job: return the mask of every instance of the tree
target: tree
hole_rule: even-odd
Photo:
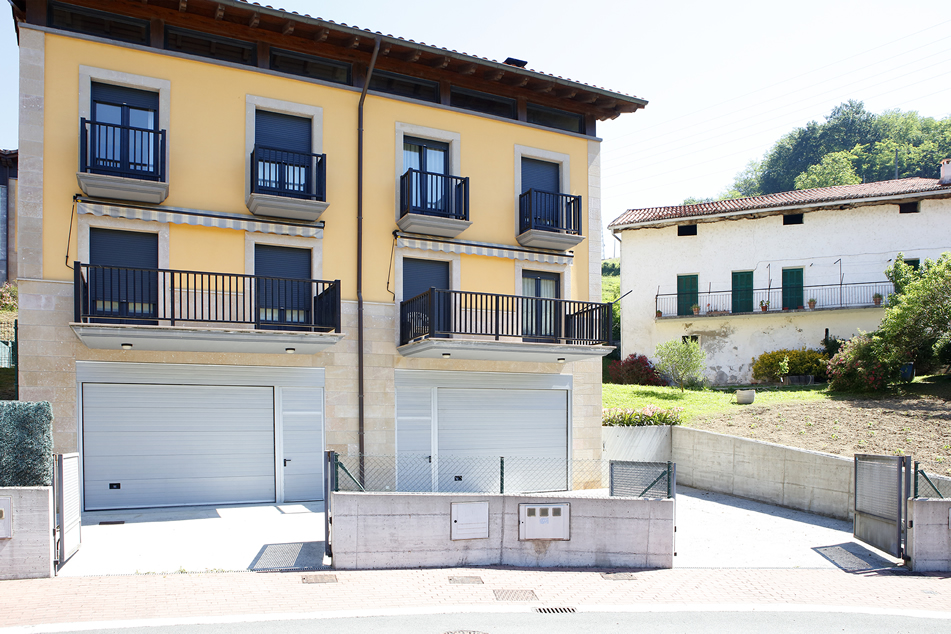
[[[713,202],[717,199],[712,197],[706,198],[699,198],[691,196],[683,200],[682,205],[686,206],[706,203]]]
[[[890,298],[879,332],[896,362],[911,360],[923,350],[930,352],[930,348],[951,335],[951,253],[945,253],[936,261],[927,260],[919,270],[912,275],[907,275],[909,267],[902,262],[890,268],[891,273],[901,284],[901,290]]]
[[[857,159],[851,151],[840,151],[824,155],[819,164],[810,166],[807,170],[796,177],[794,183],[797,190],[843,185],[860,184],[863,180],[855,172],[853,162]]]
[[[692,380],[702,380],[702,372],[706,365],[706,355],[697,341],[689,340],[681,341],[673,340],[658,345],[654,354],[658,360],[654,367],[661,373],[670,376],[683,392],[685,385]]]
[[[762,192],[760,185],[760,181],[763,171],[763,164],[752,159],[741,172],[737,174],[732,185],[729,190],[721,195],[719,199],[732,199],[759,196]]]

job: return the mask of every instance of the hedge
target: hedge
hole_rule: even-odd
[[[785,349],[764,353],[753,361],[752,373],[754,379],[762,381],[777,381],[782,375],[779,366],[783,359],[788,357],[788,375],[814,375],[817,382],[826,381],[826,366],[829,356],[822,352],[803,348],[801,349]]]
[[[602,410],[602,426],[650,426],[679,425],[681,421],[681,415],[683,408],[676,407],[667,409],[661,408],[654,405],[649,405],[639,409],[611,408]]]
[[[0,487],[31,486],[51,486],[53,470],[52,408],[49,402],[0,401]]]

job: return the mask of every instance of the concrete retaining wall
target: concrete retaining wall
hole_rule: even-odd
[[[1,487],[0,498],[8,497],[12,498],[13,539],[0,539],[0,580],[39,578],[51,578],[54,574],[54,549],[52,535],[54,518],[52,487]]]
[[[671,460],[671,427],[666,426],[633,427],[613,426],[602,426],[602,434],[603,452],[604,459],[647,462],[666,462]]]
[[[911,568],[917,572],[936,571],[951,572],[951,514],[951,499],[909,499],[908,504],[908,517],[910,521],[906,541],[906,549],[911,561]]]
[[[474,565],[508,565],[532,567],[581,566],[649,568],[672,568],[674,548],[674,500],[574,497],[571,493],[556,495],[530,496],[449,494],[347,493],[332,493],[333,525],[332,542],[334,567],[340,569],[443,567]],[[570,506],[570,541],[541,540],[518,541],[518,504],[533,503],[569,502]],[[450,540],[450,516],[451,502],[489,502],[489,538],[455,541]]]

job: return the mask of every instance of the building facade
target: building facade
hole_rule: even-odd
[[[519,59],[500,63],[236,0],[134,2],[15,0],[20,53],[19,249],[21,398],[53,403],[55,451],[80,453],[85,510],[190,504],[321,499],[322,450],[438,463],[440,455],[600,458],[600,358],[609,352],[610,310],[600,301],[600,154],[595,122],[644,107],[640,99],[525,69]],[[427,488],[448,475],[432,468],[430,484],[394,479],[394,488]]]
[[[16,279],[15,222],[16,215],[18,151],[14,150],[0,150],[0,283]]]
[[[629,210],[609,224],[609,229],[621,237],[621,289],[632,293],[622,300],[622,356],[636,353],[651,356],[659,343],[683,337],[696,338],[707,355],[706,378],[714,384],[746,384],[752,381],[752,360],[762,353],[778,349],[819,348],[824,337],[848,338],[862,331],[876,331],[884,312],[883,303],[894,289],[883,273],[900,252],[913,265],[951,250],[951,162],[943,162],[941,179],[916,178],[791,192],[693,205]]]

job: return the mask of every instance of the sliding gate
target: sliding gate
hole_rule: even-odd
[[[855,506],[853,534],[855,538],[896,557],[903,558],[904,554],[905,523],[907,518],[907,501],[911,494],[911,480],[913,476],[911,458],[906,456],[887,456],[856,454],[854,458]]]

